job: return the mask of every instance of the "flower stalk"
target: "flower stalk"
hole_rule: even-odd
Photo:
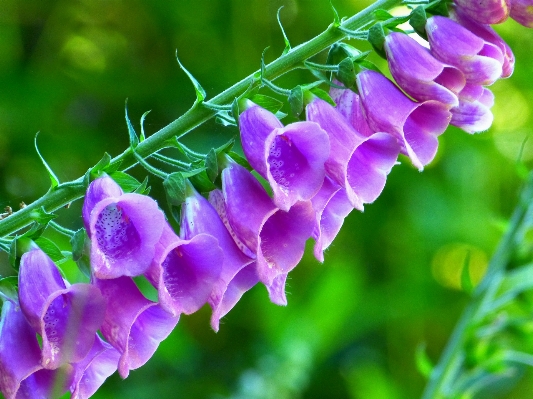
[[[401,0],[380,0],[341,23],[338,27],[331,25],[323,32],[307,42],[295,47],[266,66],[263,77],[271,81],[294,69],[298,68],[304,61],[322,51],[347,36],[339,27],[352,30],[358,30],[374,21],[373,12],[379,9],[390,9],[403,3]],[[86,178],[83,176],[75,180],[56,186],[31,204],[0,221],[0,237],[17,231],[32,223],[31,212],[42,207],[49,213],[82,197],[87,187]],[[136,153],[145,158],[165,147],[165,142],[174,136],[182,137],[212,118],[217,114],[215,110],[195,104],[187,112],[140,143],[135,149]],[[221,106],[231,103],[252,86],[260,85],[260,72],[256,71],[208,101],[211,104]],[[135,164],[136,160],[129,147],[121,154],[112,159],[111,165],[119,165],[122,170],[126,169]]]

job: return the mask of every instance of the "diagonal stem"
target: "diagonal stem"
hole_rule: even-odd
[[[12,215],[0,221],[0,237],[13,233],[32,223],[30,212],[43,206],[47,212],[51,212],[83,196],[86,189],[83,176],[71,182],[60,185],[48,192],[40,198]],[[200,103],[195,105],[184,114],[143,141],[136,147],[136,151],[143,159],[165,147],[165,141],[175,136],[183,136],[215,116],[216,111],[204,106]],[[331,25],[323,32],[309,41],[298,46],[266,66],[264,77],[273,80],[286,73],[300,66],[302,62],[324,50],[336,42],[346,37],[345,33]],[[358,30],[374,21],[373,12],[378,9],[390,9],[401,4],[403,0],[378,0],[370,6],[343,22],[340,27],[352,30]],[[224,105],[230,103],[246,91],[252,85],[259,85],[260,72],[258,70],[208,101],[216,105]],[[137,162],[129,148],[111,161],[113,165],[119,164],[122,170],[129,168]]]
[[[483,309],[492,295],[495,287],[499,283],[517,243],[521,241],[526,230],[532,223],[531,219],[533,208],[533,172],[529,177],[522,191],[517,205],[511,217],[508,229],[502,238],[490,262],[486,273],[482,281],[476,288],[470,302],[457,323],[438,363],[433,370],[423,394],[422,399],[439,399],[446,398],[444,388],[453,381],[462,366],[463,352],[464,345],[468,330],[477,320],[478,313],[484,313]]]

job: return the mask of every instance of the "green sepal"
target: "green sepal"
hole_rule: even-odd
[[[382,74],[381,70],[373,63],[365,59],[361,59],[363,60],[356,61],[357,64],[365,69],[372,70],[378,72]]]
[[[102,158],[95,166],[90,169],[90,178],[95,179],[101,176],[106,170],[110,165],[112,159],[110,155],[106,152],[105,152]]]
[[[59,180],[55,174],[47,163],[44,158],[41,154],[38,148],[37,143],[37,139],[39,132],[37,132],[35,136],[34,143],[36,151],[38,155],[46,169],[48,173],[49,177],[51,181],[51,188],[52,190],[59,185]]]
[[[260,94],[257,94],[250,98],[251,101],[265,109],[275,114],[277,112],[283,107],[283,102],[280,101],[272,97]]]
[[[125,193],[130,193],[136,190],[141,184],[137,179],[126,173],[121,171],[116,171],[109,175],[122,189]]]
[[[206,173],[210,181],[213,182],[215,181],[218,175],[218,168],[217,153],[215,149],[211,149],[208,153],[205,160]]]
[[[34,240],[34,241],[40,249],[52,259],[55,263],[62,261],[65,257],[57,245],[49,239],[42,236]]]
[[[50,213],[46,212],[46,211],[43,206],[42,208],[35,209],[30,212],[30,218],[34,221],[42,225],[45,225],[52,220],[57,217],[57,215]]]
[[[147,186],[148,182],[148,176],[146,176],[142,183],[134,190],[133,189],[133,193],[135,193],[143,195],[148,195],[149,191],[150,193],[150,186]]]
[[[434,367],[426,352],[426,347],[425,343],[422,343],[417,346],[416,350],[415,355],[416,366],[418,370],[424,377],[429,378]]]
[[[75,232],[70,241],[72,249],[72,259],[77,265],[80,271],[87,277],[91,278],[90,251],[90,241],[86,231],[83,227]]]
[[[471,294],[473,291],[474,286],[473,285],[470,274],[470,261],[471,255],[470,251],[467,251],[463,264],[461,275],[461,287],[466,293]]]
[[[195,104],[196,104],[203,101],[206,97],[206,93],[202,86],[200,84],[194,77],[181,63],[178,57],[177,50],[176,51],[176,59],[180,67],[186,74],[190,80],[194,87],[196,95],[196,99]]]
[[[42,234],[45,230],[47,226],[47,224],[41,224],[36,222],[31,225],[31,226],[29,230],[24,233],[21,237],[29,238],[29,239],[33,240],[41,236]]]
[[[427,12],[433,15],[438,15],[447,17],[449,16],[449,12],[447,2],[443,1],[440,1],[426,8],[426,12]]]
[[[235,138],[231,138],[228,142],[215,149],[217,155],[221,154],[222,153],[227,153],[232,150],[232,149],[235,144]]]
[[[338,64],[338,71],[336,75],[339,81],[343,83],[347,88],[351,88],[355,83],[356,79],[356,75],[353,60],[349,58],[346,58]]]
[[[21,256],[26,252],[32,249],[35,245],[33,240],[27,237],[23,236],[18,237],[16,236],[13,240],[10,247],[10,251],[8,257],[10,263],[13,268],[17,271],[19,270]]]
[[[370,51],[363,52],[344,42],[339,42],[332,45],[329,51],[326,63],[333,65],[338,64],[347,57],[348,57],[355,61],[361,58],[366,58],[370,53]]]
[[[220,111],[216,113],[215,121],[216,123],[221,125],[225,127],[230,126],[238,126],[235,119],[231,116],[230,116],[229,112],[225,111]]]
[[[283,7],[282,5],[278,10],[277,15],[277,20],[283,35],[284,39],[285,47],[282,53],[282,55],[284,55],[288,53],[291,49],[291,46],[287,36],[280,20],[280,12]]]
[[[288,101],[290,106],[291,112],[293,116],[298,117],[301,113],[303,111],[304,105],[303,91],[302,86],[298,85],[290,91],[290,93],[288,97]]]
[[[369,29],[368,41],[370,42],[377,54],[386,59],[386,55],[384,50],[385,34],[384,28],[381,23],[377,23]]]
[[[425,9],[423,6],[418,6],[411,12],[409,22],[410,26],[414,29],[417,34],[426,40],[428,39],[425,27],[427,21],[427,17]]]
[[[152,110],[148,110],[141,116],[140,123],[141,132],[140,135],[140,142],[144,141],[146,137],[145,135],[144,126],[144,122],[147,116],[151,111]]]
[[[312,89],[311,88],[310,92],[319,98],[329,103],[330,105],[335,106],[337,106],[336,105],[335,101],[331,98],[327,92],[319,88],[316,87]]]
[[[345,89],[345,87],[336,84],[331,81],[326,75],[323,71],[316,70],[312,69],[309,71],[323,83],[326,83],[328,86],[340,89]]]
[[[246,158],[235,152],[232,151],[228,153],[228,156],[232,159],[238,164],[244,167],[248,170],[250,171],[253,170],[253,169],[249,163],[246,159]]]
[[[129,118],[128,113],[127,100],[126,98],[125,107],[125,117],[127,125],[129,137],[129,143],[131,148],[134,148],[139,144],[139,140],[134,128]]]
[[[209,192],[217,188],[214,184],[209,178],[205,168],[197,170],[193,175],[187,177],[187,173],[184,174],[199,192]]]
[[[181,172],[175,172],[168,175],[166,179],[163,182],[163,186],[165,190],[167,201],[170,206],[179,206],[185,201],[186,197],[187,190],[186,183],[186,179]]]
[[[0,278],[0,300],[2,299],[9,300],[15,303],[18,303],[18,280],[17,276],[9,276],[7,277]]]

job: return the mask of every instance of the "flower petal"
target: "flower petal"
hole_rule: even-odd
[[[82,210],[83,220],[86,229],[89,235],[90,233],[90,216],[92,211],[98,202],[108,198],[118,198],[124,194],[120,187],[113,179],[108,176],[104,176],[94,180],[89,186],[86,193]]]

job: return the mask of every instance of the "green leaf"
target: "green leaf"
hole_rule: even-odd
[[[304,106],[303,91],[302,86],[298,85],[290,91],[290,96],[289,94],[288,101],[291,109],[291,113],[296,117],[300,115],[303,110]]]
[[[225,127],[232,126],[238,126],[234,118],[226,111],[220,111],[216,114],[215,121],[216,123]]]
[[[91,277],[90,254],[90,242],[87,234],[85,229],[81,227],[74,235],[71,239],[70,243],[72,247],[72,259],[77,265],[80,271],[87,277]]]
[[[110,177],[122,188],[124,192],[129,193],[135,191],[139,187],[141,183],[136,179],[130,175],[121,171],[117,171],[110,174]]]
[[[332,1],[330,0],[330,5],[334,15],[334,19],[333,26],[336,27],[340,26],[341,25],[341,21],[338,13],[335,7],[334,6]]]
[[[10,265],[16,270],[18,271],[19,267],[19,263],[20,259],[17,259],[17,237],[14,237],[16,238],[12,240],[8,257]]]
[[[469,265],[470,263],[471,253],[469,249],[466,253],[461,274],[461,286],[464,291],[470,294],[473,290],[473,284],[471,280],[470,273],[470,269]]]
[[[211,182],[215,181],[218,175],[218,167],[217,154],[215,150],[216,149],[211,149],[207,155],[205,162],[206,172],[208,177]]]
[[[387,11],[383,9],[377,9],[372,13],[375,19],[382,21],[386,21],[386,20],[394,18],[394,16],[392,15]]]
[[[141,131],[140,138],[140,142],[144,141],[146,137],[145,135],[144,126],[144,122],[146,118],[146,117],[151,111],[152,110],[147,110],[141,117],[140,123]]]
[[[0,278],[0,298],[4,298],[11,301],[18,302],[18,294],[17,290],[18,282],[18,278],[15,276],[6,277]]]
[[[236,153],[232,151],[227,154],[236,162],[236,163],[244,167],[248,170],[250,171],[253,170],[253,169],[246,159],[247,158],[245,158],[237,153]]]
[[[372,70],[377,72],[382,73],[380,69],[373,63],[365,59],[363,60],[356,61],[358,65],[359,65],[365,68],[365,69]]]
[[[354,66],[354,62],[349,58],[345,58],[344,60],[339,63],[338,68],[337,77],[347,88],[351,88],[355,83],[356,79],[356,75]]]
[[[217,188],[209,178],[205,169],[188,178],[189,180],[198,191],[202,193],[209,192]]]
[[[427,40],[427,34],[425,28],[427,20],[427,16],[425,10],[423,6],[418,6],[412,11],[410,16],[409,23],[413,28],[418,35]]]
[[[251,101],[260,106],[275,114],[277,112],[283,107],[283,102],[280,101],[272,97],[260,94],[257,94],[250,98]]]
[[[40,224],[45,225],[52,220],[57,217],[57,215],[50,213],[46,212],[46,211],[43,206],[42,208],[32,210],[30,214],[30,218],[34,221]]]
[[[103,157],[102,158],[94,167],[90,169],[90,174],[92,178],[96,178],[101,176],[102,172],[110,165],[112,159],[110,155],[106,152],[105,152]]]
[[[129,135],[129,139],[130,147],[133,149],[139,144],[139,140],[136,133],[134,128],[129,118],[128,113],[127,100],[126,98],[125,107],[125,117],[127,125]]]
[[[53,189],[59,185],[59,180],[45,160],[39,151],[37,144],[37,139],[39,132],[35,135],[34,143],[36,151],[38,155],[46,169],[48,173],[49,177],[51,181],[51,189]]]
[[[434,367],[426,352],[426,347],[425,343],[422,343],[417,346],[415,354],[415,358],[416,364],[418,370],[424,377],[429,378]]]
[[[180,67],[186,74],[192,83],[194,87],[196,95],[196,99],[195,104],[196,104],[203,101],[206,97],[206,93],[202,86],[200,84],[194,77],[181,63],[178,57],[178,54],[176,49],[176,59]]]
[[[330,97],[328,93],[323,90],[319,88],[314,88],[310,90],[311,92],[312,93],[321,99],[327,102],[333,106],[336,106],[336,104],[332,98]]]
[[[148,176],[146,176],[142,183],[132,192],[137,193],[143,195],[148,195],[148,193],[150,189],[150,187],[147,187],[148,181]]]
[[[65,257],[60,250],[57,245],[50,240],[42,236],[34,240],[41,250],[47,254],[54,262],[58,262],[64,259]]]
[[[36,239],[36,238],[40,237],[45,230],[47,226],[47,224],[42,224],[35,222],[31,225],[31,226],[29,230],[24,233],[21,237],[28,238],[32,240]]]
[[[230,140],[221,146],[215,149],[217,155],[224,153],[227,153],[232,150],[233,147],[235,143],[235,138],[231,138]]]
[[[283,35],[285,44],[285,47],[282,53],[282,55],[284,55],[288,53],[291,49],[291,46],[287,36],[280,20],[280,12],[283,7],[282,5],[278,10],[277,15],[277,20]]]
[[[384,49],[385,36],[385,32],[382,23],[378,23],[374,25],[369,29],[368,41],[371,43],[377,54],[386,59],[386,55]]]

